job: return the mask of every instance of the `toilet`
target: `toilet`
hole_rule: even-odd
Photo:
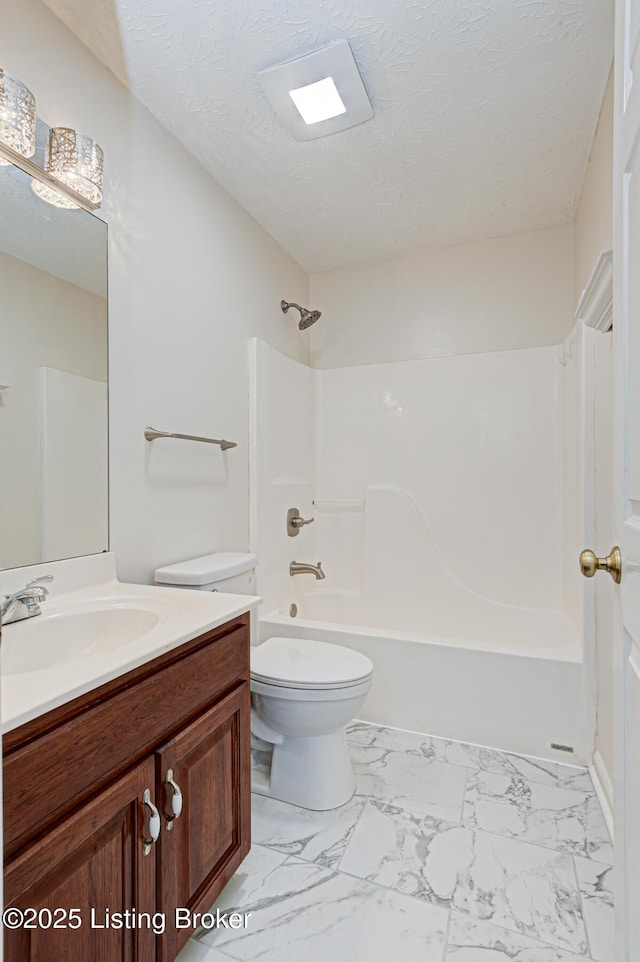
[[[325,810],[338,807],[351,799],[355,789],[355,778],[345,736],[345,726],[356,716],[372,684],[373,664],[369,658],[346,647],[308,639],[273,637],[251,650],[252,734],[273,746],[270,775],[264,778],[254,777],[251,790],[312,810]]]
[[[251,649],[251,685],[252,699],[251,724],[252,742],[261,749],[269,749],[271,757],[270,773],[252,770],[252,791],[312,810],[328,810],[346,803],[355,791],[355,778],[345,736],[345,726],[354,718],[364,702],[372,683],[373,663],[365,655],[343,646],[307,639],[273,637]],[[249,594],[255,591],[254,571],[257,558],[252,553],[217,553],[159,568],[155,573],[155,583],[199,590]]]

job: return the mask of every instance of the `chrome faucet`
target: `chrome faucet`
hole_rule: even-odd
[[[41,586],[39,582],[53,582],[53,575],[44,575],[29,582],[25,587],[10,595],[6,595],[0,609],[0,620],[2,624],[7,625],[11,623],[40,615],[41,611],[39,603],[45,601],[48,594],[47,589]]]
[[[291,577],[298,574],[313,574],[317,580],[322,580],[326,577],[319,562],[315,565],[307,563],[300,563],[293,561],[290,565],[289,572]]]

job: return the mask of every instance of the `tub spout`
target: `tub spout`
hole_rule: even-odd
[[[322,580],[326,577],[320,562],[315,565],[307,563],[300,563],[293,561],[290,565],[289,572],[291,577],[298,574],[313,574],[317,580]]]

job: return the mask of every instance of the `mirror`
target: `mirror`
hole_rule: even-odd
[[[2,164],[0,174],[0,567],[7,568],[108,551],[107,293],[107,226],[102,220],[84,210],[56,208],[38,198],[31,189],[31,177],[16,166]]]

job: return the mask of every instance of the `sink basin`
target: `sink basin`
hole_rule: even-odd
[[[117,649],[140,638],[156,626],[161,618],[156,612],[139,608],[122,606],[105,609],[37,616],[33,620],[16,623],[16,630],[6,633],[2,648],[2,672],[9,675],[39,671],[74,659],[91,657]]]

